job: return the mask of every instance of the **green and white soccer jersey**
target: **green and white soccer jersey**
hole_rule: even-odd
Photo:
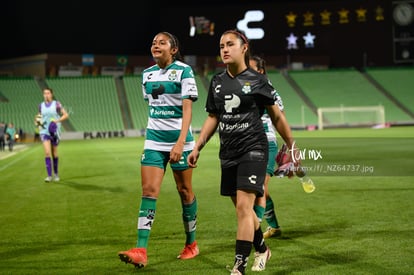
[[[278,146],[276,136],[276,130],[274,127],[271,119],[267,112],[266,108],[265,111],[261,118],[262,120],[265,131],[269,144],[269,149],[268,162],[267,166],[266,171],[268,175],[273,176],[273,175],[275,168],[276,163],[275,159],[278,152]],[[280,96],[276,91],[275,94],[275,102],[279,107],[282,112],[284,108],[283,102]]]
[[[276,131],[273,125],[270,117],[267,112],[267,110],[265,110],[265,111],[261,118],[262,120],[265,131],[266,134],[269,142],[272,141],[276,142]],[[279,108],[282,112],[284,109],[284,107],[283,102],[279,94],[276,91],[275,96],[275,102],[279,107]]]
[[[182,107],[183,99],[189,99],[196,101],[198,97],[198,92],[192,68],[188,65],[179,61],[175,61],[171,64],[162,70],[157,64],[148,68],[143,71],[143,77],[142,90],[144,98],[148,103],[149,108],[148,113],[148,120],[146,132],[146,140],[144,145],[144,149],[150,149],[160,151],[170,151],[178,139],[181,129],[183,112]],[[184,147],[184,151],[192,150],[194,146],[194,138],[190,126]]]

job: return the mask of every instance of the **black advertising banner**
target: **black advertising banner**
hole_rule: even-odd
[[[344,67],[356,64],[363,66],[372,66],[391,65],[393,61],[392,28],[392,2],[384,0],[371,0],[367,1],[335,1],[300,3],[296,2],[274,3],[222,3],[222,5],[179,6],[170,8],[166,11],[161,11],[161,27],[177,34],[182,42],[184,54],[203,56],[219,55],[219,39],[223,31],[230,29],[237,29],[243,31],[249,39],[254,52],[266,56],[278,55],[285,56],[329,56],[331,67]],[[172,13],[174,17],[168,16]]]

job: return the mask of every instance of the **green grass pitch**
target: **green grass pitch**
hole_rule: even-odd
[[[227,274],[226,265],[232,265],[235,245],[236,221],[234,208],[228,198],[219,196],[219,183],[218,138],[217,133],[201,153],[198,168],[194,169],[193,183],[199,206],[197,232],[200,255],[194,259],[182,261],[175,258],[184,246],[184,230],[181,220],[181,207],[170,169],[167,170],[157,204],[157,213],[151,234],[148,251],[149,263],[143,270],[120,262],[116,252],[134,247],[136,240],[137,214],[140,198],[140,156],[143,144],[143,138],[123,138],[63,141],[60,146],[60,183],[44,183],[45,173],[43,149],[41,143],[27,144],[25,148],[8,157],[6,152],[0,152],[0,274]],[[263,274],[414,274],[414,178],[413,174],[414,146],[414,127],[392,127],[387,129],[342,129],[307,132],[303,131],[294,132],[299,141],[315,142],[341,138],[364,137],[375,150],[363,151],[365,159],[380,159],[387,164],[398,163],[403,169],[394,176],[312,176],[316,186],[315,193],[308,194],[303,191],[297,179],[272,178],[269,186],[283,234],[280,238],[266,240],[273,254]],[[339,155],[358,158],[361,149],[350,144],[335,144]],[[248,274],[253,260],[253,255],[249,259]],[[379,148],[386,149],[387,155]],[[261,228],[268,226],[265,221]]]

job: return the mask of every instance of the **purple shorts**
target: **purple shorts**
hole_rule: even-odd
[[[51,136],[46,134],[41,134],[40,137],[42,142],[47,141],[51,141],[51,143],[53,146],[57,146],[59,143],[59,138],[55,136]]]

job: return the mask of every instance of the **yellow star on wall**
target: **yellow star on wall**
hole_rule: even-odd
[[[342,24],[349,23],[349,17],[348,19],[349,10],[347,10],[343,8],[342,9],[338,11],[339,17],[339,23]]]
[[[297,15],[291,12],[288,12],[290,13],[286,15],[287,25],[290,27],[294,27],[296,22],[296,19]]]
[[[362,8],[358,8],[360,9],[355,10],[357,17],[357,21],[360,22],[365,22],[366,20],[366,16],[367,10]]]
[[[313,18],[314,14],[308,11],[304,14],[303,13],[304,21],[303,25],[306,26],[312,26],[314,25]]]
[[[330,12],[325,9],[324,11],[320,13],[321,19],[321,25],[329,25],[331,23],[330,20],[331,12]]]
[[[382,7],[378,6],[377,7],[375,11],[376,13],[376,18],[375,16],[376,21],[383,21],[384,19],[384,9]]]

